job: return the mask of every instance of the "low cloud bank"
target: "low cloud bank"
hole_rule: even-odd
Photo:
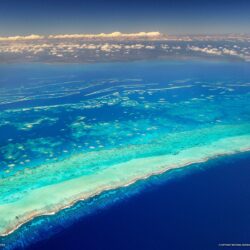
[[[79,39],[84,38],[88,39],[105,38],[150,38],[162,36],[160,32],[152,31],[154,32],[146,32],[130,33],[126,33],[116,32],[110,33],[90,34],[62,34],[45,36],[32,34],[31,35],[23,36],[17,35],[19,36],[0,37],[0,41],[20,41],[46,39]]]
[[[72,39],[77,38],[75,39],[84,38],[123,38],[128,37],[126,38],[137,37],[156,37],[161,35],[161,33],[159,32],[155,32],[147,32],[129,33],[125,33],[117,32],[109,33],[91,34],[67,34],[51,35],[47,38],[54,39]]]
[[[44,39],[44,36],[31,34],[32,35],[24,36],[14,36],[4,37],[0,37],[0,41],[16,41],[25,40],[23,41],[30,40],[35,40]]]

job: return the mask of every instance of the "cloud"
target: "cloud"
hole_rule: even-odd
[[[149,45],[144,47],[147,49],[155,49],[155,46]]]
[[[52,39],[70,39],[89,38],[130,38],[145,38],[143,37],[149,38],[158,37],[162,34],[159,32],[146,32],[130,33],[112,32],[114,33],[109,33],[91,34],[67,34],[51,35],[47,38]]]
[[[0,37],[0,41],[19,41],[26,40],[24,41],[29,40],[37,40],[45,38],[43,37],[45,36],[30,34],[32,35],[24,36],[16,36],[4,37]]]
[[[234,56],[238,56],[239,54],[238,55],[237,51],[228,49],[226,48],[224,48],[223,51],[224,54],[226,54]]]
[[[127,49],[141,49],[145,47],[145,45],[141,44],[133,44],[129,45],[125,45],[124,48]]]
[[[188,46],[188,49],[193,51],[200,52],[213,55],[220,55],[222,54],[221,51],[220,51],[216,48],[210,48],[209,46],[204,48],[202,48],[195,46]]]

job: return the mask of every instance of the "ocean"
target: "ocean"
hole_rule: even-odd
[[[249,244],[249,182],[250,114],[250,64],[245,62],[203,61],[159,61],[122,62],[118,63],[72,64],[4,64],[0,66],[0,176],[1,180],[0,203],[0,239],[3,249],[176,249],[211,249],[237,247],[229,244]]]

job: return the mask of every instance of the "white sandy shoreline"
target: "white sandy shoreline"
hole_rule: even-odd
[[[124,187],[131,185],[140,180],[146,179],[154,175],[159,175],[169,170],[173,169],[182,168],[194,164],[201,163],[220,156],[236,154],[242,152],[250,151],[250,136],[237,136],[239,137],[226,138],[211,144],[200,147],[184,150],[177,155],[171,155],[154,157],[136,160],[120,164],[113,168],[107,169],[101,173],[96,174],[93,176],[84,176],[57,184],[41,188],[33,191],[26,197],[16,202],[5,204],[0,206],[0,221],[3,217],[6,221],[0,225],[0,236],[4,237],[9,235],[28,222],[37,217],[53,215],[62,210],[70,207],[80,201],[88,199],[98,195],[106,191]]]

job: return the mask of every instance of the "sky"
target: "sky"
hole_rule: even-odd
[[[0,36],[22,35],[33,34],[86,33],[98,33],[102,32],[107,33],[115,31],[127,32],[150,31],[158,31],[168,34],[215,34],[238,33],[250,33],[250,0],[244,0],[150,0],[93,0],[0,0]]]

